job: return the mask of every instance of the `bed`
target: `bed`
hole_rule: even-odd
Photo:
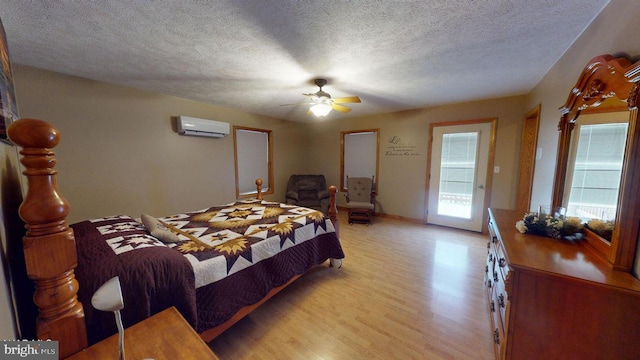
[[[315,210],[263,200],[261,193],[261,181],[257,180],[257,198],[156,218],[142,213],[140,219],[120,214],[98,219],[90,219],[68,226],[66,219],[70,207],[57,190],[54,147],[59,143],[59,131],[44,121],[23,118],[10,125],[9,136],[20,148],[29,188],[19,211],[27,230],[23,240],[27,272],[36,285],[34,301],[40,311],[36,326],[38,338],[58,340],[62,359],[116,332],[113,314],[93,310],[89,302],[95,289],[117,274],[121,280],[125,307],[122,314],[125,325],[129,326],[174,305],[205,341],[210,341],[313,267],[329,261],[332,266],[339,267],[344,256],[338,237],[335,186],[330,187],[331,203],[328,217]]]

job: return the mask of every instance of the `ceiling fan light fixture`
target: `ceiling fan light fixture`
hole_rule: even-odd
[[[361,101],[358,96],[350,96],[333,99],[330,94],[323,91],[322,88],[327,83],[326,79],[317,79],[313,82],[321,89],[315,93],[303,93],[302,95],[307,96],[309,100],[306,104],[308,104],[309,108],[307,115],[313,114],[317,117],[323,117],[329,114],[333,110],[343,113],[347,113],[352,110],[348,107],[341,104],[346,103],[360,103]],[[280,106],[293,105],[299,105],[297,104],[284,104]]]
[[[326,102],[320,102],[310,107],[310,110],[315,116],[322,117],[326,116],[331,110],[332,108],[330,104]]]

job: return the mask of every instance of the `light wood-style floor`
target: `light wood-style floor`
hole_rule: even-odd
[[[340,220],[340,235],[345,257],[341,270],[324,266],[315,268],[210,343],[210,347],[222,360],[256,359],[494,359],[493,348],[483,283],[487,238],[480,234],[428,225],[419,225],[391,219],[377,218],[371,226],[358,224],[348,225],[342,212]]]

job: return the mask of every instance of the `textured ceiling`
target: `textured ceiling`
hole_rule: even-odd
[[[323,89],[334,97],[357,95],[362,99],[362,104],[349,104],[353,111],[347,114],[332,111],[327,118],[358,116],[528,93],[607,4],[609,0],[516,0],[344,1],[240,0],[218,1],[113,1],[48,1],[0,0],[0,17],[4,23],[12,62],[59,72],[158,92],[292,121],[319,121],[306,115],[306,106],[279,106],[307,100],[300,94],[317,92],[313,78],[326,77],[330,83]]]

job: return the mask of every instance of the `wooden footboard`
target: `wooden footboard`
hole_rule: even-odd
[[[332,185],[329,188],[330,198],[330,202],[328,212],[328,216],[333,224],[339,239],[339,231],[338,212],[336,204],[336,194],[337,190],[336,186]]]
[[[330,196],[330,201],[328,211],[328,216],[333,224],[337,234],[339,235],[339,225],[337,215],[338,217],[338,212],[336,202],[336,196],[337,190],[336,186],[332,185],[328,189]],[[263,200],[262,191],[262,186],[263,182],[262,179],[256,179],[255,184],[256,182],[256,186],[257,192],[256,199]]]
[[[27,179],[27,192],[19,211],[27,230],[23,243],[28,277],[35,282],[34,301],[40,311],[36,323],[36,331],[39,339],[50,339],[59,341],[59,358],[65,358],[87,347],[87,338],[83,306],[77,299],[78,283],[73,272],[77,265],[76,245],[73,230],[69,228],[66,218],[69,212],[69,205],[57,189],[55,153],[51,150],[58,144],[60,137],[59,131],[45,121],[30,119],[20,119],[9,126],[8,131],[9,138],[20,147],[21,161],[25,168],[23,172]],[[242,310],[228,322],[210,330],[204,331],[201,336],[209,341],[295,280],[297,276],[284,285],[274,289],[261,301]],[[329,217],[338,233],[337,209],[335,200],[336,186],[329,187],[330,196]],[[256,182],[257,192],[256,199],[262,199],[262,182],[259,178]]]

